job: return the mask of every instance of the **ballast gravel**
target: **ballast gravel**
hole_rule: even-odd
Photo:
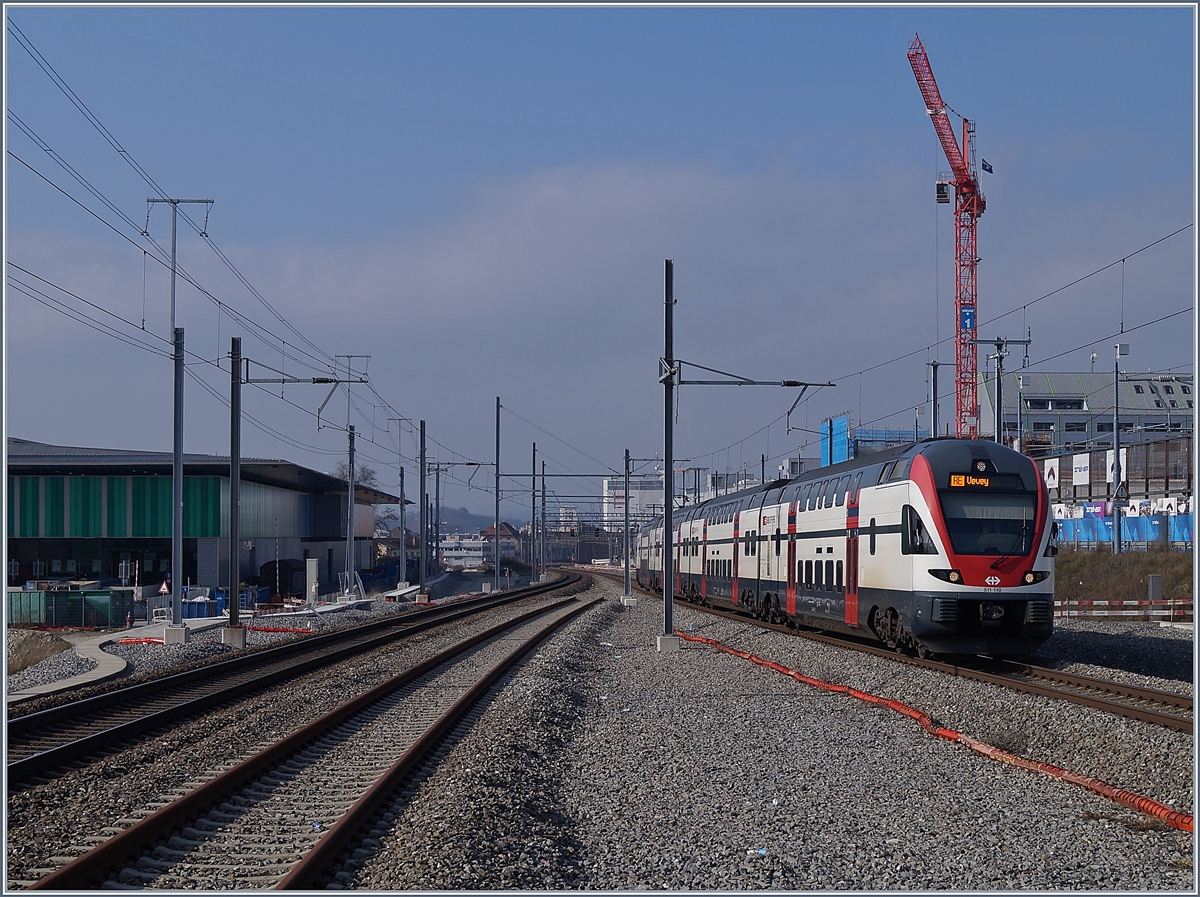
[[[8,675],[7,684],[9,691],[15,692],[67,679],[90,671],[99,665],[95,661],[81,656],[72,648],[47,658],[25,669]]]
[[[341,887],[367,889],[951,889],[1195,890],[1193,837],[1075,786],[1008,766],[927,734],[906,716],[844,696],[820,691],[706,646],[684,642],[679,653],[658,653],[654,644],[662,622],[662,602],[644,599],[632,609],[619,605],[619,587],[596,585],[610,599],[548,643],[518,672],[431,776],[398,800],[376,834],[381,849],[343,869]],[[1194,795],[1192,738],[1082,708],[969,682],[699,614],[676,604],[675,625],[821,678],[909,702],[945,725],[1028,757],[1088,774],[1190,812]],[[1191,641],[1164,635],[1189,655]]]
[[[813,688],[705,646],[684,642],[678,654],[659,654],[653,644],[662,624],[662,602],[643,598],[636,607],[621,607],[618,587],[601,581],[590,591],[608,599],[544,644],[487,703],[474,727],[446,749],[445,761],[396,801],[374,835],[378,843],[339,875],[341,887],[377,890],[406,889],[1033,889],[1195,891],[1193,838],[1073,785],[1007,766],[925,733],[907,716]],[[1082,708],[972,683],[717,618],[677,603],[675,625],[826,680],[908,702],[950,728],[1030,758],[1063,766],[1192,813],[1194,797],[1193,738]],[[183,726],[41,788],[9,795],[9,884],[19,887],[86,829],[97,839],[178,792],[191,775],[280,736],[296,723],[383,674],[376,661],[362,661],[287,692]],[[1056,620],[1056,635],[1033,659],[1040,664],[1190,693],[1192,632],[1143,624]],[[151,675],[179,663],[183,655],[125,645],[134,668]],[[373,612],[396,612],[397,605],[379,601]]]

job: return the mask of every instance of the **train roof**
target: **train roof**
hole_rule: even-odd
[[[673,517],[678,519],[706,508],[739,502],[766,491],[822,480],[883,464],[911,455],[929,453],[940,457],[941,466],[952,459],[964,470],[968,468],[971,458],[982,454],[991,455],[995,453],[1023,457],[1015,451],[990,440],[972,440],[951,436],[942,436],[897,446],[805,472],[794,478],[785,478],[714,497],[703,502],[675,510]],[[659,515],[650,525],[661,526],[663,517]],[[1021,470],[1023,477],[1029,472]]]

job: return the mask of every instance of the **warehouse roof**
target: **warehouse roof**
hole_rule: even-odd
[[[173,462],[173,453],[85,447],[51,445],[10,437],[6,441],[7,464],[10,475],[41,476],[131,475],[155,476],[169,475]],[[280,459],[251,458],[243,457],[240,463],[240,476],[244,480],[315,494],[343,493],[348,486],[344,480]],[[183,457],[185,474],[196,476],[229,476],[230,456],[185,453]],[[355,503],[372,504],[397,504],[400,498],[372,487],[355,484]]]

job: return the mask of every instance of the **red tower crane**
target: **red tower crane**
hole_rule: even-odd
[[[908,57],[931,119],[952,172],[952,179],[939,180],[938,202],[949,202],[948,187],[954,187],[955,203],[955,299],[956,323],[956,435],[975,439],[978,433],[976,321],[977,317],[977,220],[984,213],[986,202],[976,178],[973,145],[974,123],[964,118],[961,150],[958,143],[924,48],[917,35],[908,49]]]

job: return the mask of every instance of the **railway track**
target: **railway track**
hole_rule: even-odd
[[[350,864],[377,845],[372,827],[386,802],[417,775],[450,734],[466,723],[480,700],[508,671],[553,631],[597,603],[569,597],[492,627],[399,674],[184,795],[52,873],[28,885],[34,889],[74,890],[94,887],[154,889],[308,889],[339,881],[336,866]]]
[[[734,612],[687,604],[705,613],[741,622],[753,622],[758,626],[843,648],[862,652],[972,680],[985,682],[1021,692],[1070,702],[1171,729],[1191,733],[1194,726],[1193,697],[1128,685],[1101,678],[1081,676],[1051,669],[985,657],[954,663],[932,658],[926,659],[900,654],[883,646],[757,620]],[[658,598],[657,594],[638,588],[639,593]]]
[[[578,573],[565,578],[486,598],[457,602],[301,640],[9,720],[7,728],[6,770],[9,790],[36,784],[89,757],[131,741],[149,738],[182,721],[306,673],[379,648],[391,642],[505,604],[535,596],[580,582]]]

